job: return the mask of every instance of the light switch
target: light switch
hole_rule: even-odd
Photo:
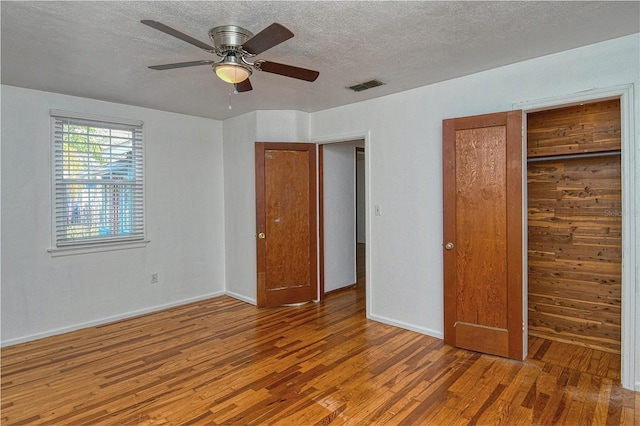
[[[382,214],[382,209],[380,204],[376,204],[374,207],[374,212],[375,216],[381,216]]]

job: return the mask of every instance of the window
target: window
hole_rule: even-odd
[[[53,158],[54,187],[53,191],[55,248],[84,246],[99,243],[131,242],[144,240],[144,204],[142,134],[142,122],[110,121],[106,119],[56,111],[52,111],[54,153]]]

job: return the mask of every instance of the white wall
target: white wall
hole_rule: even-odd
[[[2,126],[2,282],[2,344],[11,344],[223,293],[224,289],[224,232],[222,138],[222,123],[218,121],[8,86],[1,86]],[[51,245],[51,216],[50,125],[49,112],[51,108],[108,116],[144,120],[146,222],[149,244],[143,248],[59,257],[52,257],[47,251]],[[151,285],[150,275],[158,272],[159,282]]]
[[[367,273],[369,312],[371,318],[439,337],[443,336],[442,245],[442,176],[441,124],[443,119],[512,109],[514,103],[630,83],[635,84],[635,154],[635,163],[640,164],[640,140],[637,121],[640,79],[640,36],[635,35],[535,59],[393,95],[315,113],[311,117],[311,140],[341,139],[342,135],[369,132],[366,149],[369,185],[369,213],[374,204],[382,205],[382,216],[369,215],[370,224],[367,245],[370,255]],[[636,349],[635,358],[635,386],[640,390],[640,353]],[[635,215],[629,215],[640,230],[640,202],[635,200]],[[635,339],[640,344],[640,331],[637,326],[640,312],[636,312]],[[640,189],[640,167],[636,167],[634,186]],[[640,294],[639,283],[636,277],[636,293]]]
[[[223,121],[224,154],[225,207],[226,257],[226,294],[256,305],[257,298],[256,237],[255,174],[255,142],[309,142],[309,118],[308,114],[297,111],[257,111]]]
[[[255,237],[256,231],[255,184],[255,156],[254,145],[257,138],[256,134],[258,113],[254,112],[227,120],[223,123],[225,200],[225,216],[226,290],[227,294],[256,305],[256,277],[257,273],[256,264],[256,250]]]
[[[326,292],[355,284],[357,279],[356,272],[355,246],[356,242],[355,191],[355,146],[351,144],[327,144],[323,146],[324,218],[324,288]]]

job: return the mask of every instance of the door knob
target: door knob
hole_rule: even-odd
[[[265,235],[263,232],[261,232],[258,234],[258,238],[261,239],[265,239],[266,236]]]
[[[449,242],[445,244],[445,248],[448,250],[452,250],[454,248],[454,244],[451,242]]]

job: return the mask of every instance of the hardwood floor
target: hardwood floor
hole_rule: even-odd
[[[440,340],[365,319],[364,288],[362,280],[355,288],[328,296],[324,302],[296,307],[259,309],[226,296],[2,349],[2,424],[92,425],[105,424],[217,424],[356,425],[381,424],[640,424],[640,394],[622,389],[619,384],[620,359],[617,355],[532,337],[529,360],[518,362],[452,348]]]

